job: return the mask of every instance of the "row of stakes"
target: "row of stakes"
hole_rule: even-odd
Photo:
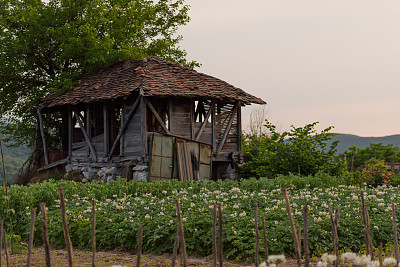
[[[298,266],[302,266],[309,267],[308,228],[308,205],[303,205],[303,242],[304,262],[302,261],[301,248],[301,228],[296,229],[287,190],[283,188],[282,190],[284,197],[294,245],[294,249]],[[223,266],[224,259],[223,255],[222,234],[222,203],[214,204],[213,213],[213,229],[212,238],[213,260],[213,266]],[[185,242],[183,222],[181,212],[179,199],[175,199],[175,203],[177,215],[177,232],[173,250],[173,254],[171,266],[175,266],[179,248],[181,248],[181,262],[184,267],[187,267],[187,258]],[[73,250],[68,228],[64,192],[63,188],[58,188],[63,229],[68,259],[68,266],[73,266]],[[374,258],[374,253],[370,228],[369,214],[364,202],[364,192],[361,190],[361,201],[362,215],[364,227],[364,238],[366,246],[366,254]],[[46,207],[45,203],[40,203],[43,243],[45,254],[46,267],[52,266],[50,255],[50,246],[48,234]],[[332,225],[333,249],[336,259],[333,263],[333,266],[337,267],[339,263],[338,235],[337,230],[339,219],[340,210],[336,209],[334,213],[330,205],[329,210]],[[31,267],[31,259],[33,247],[34,230],[34,226],[36,218],[36,208],[33,208],[31,213],[30,230],[28,245],[27,266]],[[96,239],[96,202],[92,198],[92,266],[95,267]],[[256,201],[255,206],[255,253],[254,258],[255,266],[259,267],[259,248],[260,236],[258,222],[258,205]],[[0,267],[2,264],[2,247],[3,241],[5,246],[5,251],[6,267],[10,266],[6,235],[4,227],[4,222],[0,219]],[[393,236],[394,246],[394,254],[397,264],[399,263],[397,229],[395,210],[395,204],[392,203]],[[141,265],[142,250],[143,238],[143,225],[139,225],[138,237],[137,266]],[[265,259],[267,262],[268,256],[268,248],[265,218],[262,219],[263,236],[265,251]],[[379,258],[380,266],[382,266],[382,242],[380,246]]]

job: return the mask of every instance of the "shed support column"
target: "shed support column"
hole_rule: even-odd
[[[42,115],[40,109],[37,109],[38,118],[40,130],[42,139],[44,155],[45,165],[47,165],[49,164],[48,155],[46,140],[44,131]]]
[[[216,150],[216,133],[215,128],[216,124],[215,120],[216,106],[216,102],[212,103],[210,108],[212,108],[211,118],[212,120],[212,147],[214,153]]]
[[[109,140],[108,123],[108,112],[107,103],[104,103],[103,106],[103,126],[104,138],[103,142],[104,150],[104,157],[106,157],[108,156],[109,148]]]
[[[67,110],[68,118],[68,157],[70,161],[72,157],[72,152],[73,134],[72,116],[72,112],[70,107],[68,107],[68,112]]]
[[[237,145],[237,149],[240,153],[242,150],[242,129],[241,112],[241,101],[238,101],[237,120],[237,134],[238,138]]]
[[[146,102],[144,97],[141,92],[140,101],[141,113],[142,131],[142,138],[143,146],[142,144],[143,150],[142,158],[145,162],[148,154],[147,135],[147,127],[146,108]]]
[[[91,138],[91,133],[90,116],[90,104],[87,104],[85,112],[85,119],[86,119],[85,121],[86,131],[89,138],[90,140]],[[89,157],[90,155],[90,150],[89,146],[87,151],[88,155]]]
[[[126,108],[124,104],[123,103],[121,110],[121,131],[122,133],[120,139],[120,152],[119,156],[122,157],[124,156],[124,144],[125,134],[122,130],[125,124],[125,110]],[[118,135],[116,139],[117,141],[118,137]]]

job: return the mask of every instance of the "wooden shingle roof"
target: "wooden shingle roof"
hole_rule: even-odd
[[[155,57],[150,57],[137,60],[129,59],[101,68],[94,72],[83,75],[73,90],[60,94],[53,93],[49,95],[38,104],[39,107],[49,108],[71,104],[86,103],[101,101],[114,100],[120,98],[125,98],[136,92],[140,92],[145,96],[164,96],[195,97],[211,99],[232,100],[240,100],[244,104],[266,104],[263,100],[247,93],[242,90],[214,77],[200,73],[185,66],[179,64]]]

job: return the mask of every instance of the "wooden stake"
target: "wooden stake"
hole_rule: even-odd
[[[7,237],[6,232],[4,228],[4,227],[2,228],[3,234],[4,243],[6,262],[6,266],[8,267],[10,266],[9,257],[8,248],[7,241]]]
[[[30,231],[28,247],[27,263],[27,267],[30,267],[31,265],[31,258],[33,247],[34,234],[34,230],[36,215],[36,208],[32,208],[31,213]]]
[[[301,236],[301,229],[300,225],[297,229],[298,243],[298,247],[299,245],[298,250],[301,255],[301,239],[302,241]]]
[[[178,253],[179,239],[180,236],[179,231],[179,226],[177,229],[177,232],[174,245],[173,251],[173,255],[172,260],[171,267],[175,267],[177,254]]]
[[[371,235],[370,228],[369,218],[368,211],[365,205],[364,194],[364,193],[361,189],[361,196],[362,212],[364,227],[364,237],[366,245],[366,253],[371,256],[371,260],[373,260],[374,259],[372,241]]]
[[[0,267],[2,266],[2,251],[3,235],[3,222],[4,224],[3,220],[0,220]]]
[[[66,245],[66,247],[68,255],[68,265],[71,267],[73,266],[73,256],[72,245],[70,237],[68,228],[68,224],[66,212],[66,207],[64,193],[62,186],[59,189],[58,187],[60,202],[61,214],[62,220],[64,237]]]
[[[268,246],[267,235],[266,231],[265,218],[262,219],[263,233],[264,244],[265,250],[265,262],[267,262],[268,258]]]
[[[339,262],[339,258],[338,241],[337,227],[339,216],[339,210],[338,208],[335,212],[335,216],[333,216],[332,206],[329,206],[329,210],[332,226],[333,244],[333,248],[336,259],[334,262],[334,266],[337,267]]]
[[[213,211],[213,231],[212,235],[213,241],[212,239],[213,253],[213,267],[217,267],[217,248],[216,233],[217,215],[217,206],[218,205],[214,204]]]
[[[43,242],[45,254],[46,267],[51,267],[50,251],[50,247],[48,235],[47,215],[46,210],[46,204],[42,202],[40,205],[41,212],[42,232]]]
[[[379,255],[379,266],[382,267],[383,265],[383,255],[382,257],[383,251],[383,246],[382,242],[380,242]]]
[[[176,210],[177,214],[179,231],[181,247],[182,249],[182,254],[183,266],[186,267],[187,265],[186,247],[185,245],[184,230],[183,223],[181,214],[180,203],[179,199],[175,199]]]
[[[304,265],[305,267],[309,267],[309,256],[308,237],[308,206],[306,205],[304,205],[303,210],[303,228],[304,226],[303,234],[304,238],[303,239],[303,245],[304,249],[305,261]]]
[[[259,237],[258,220],[258,204],[256,201],[255,206],[255,240],[255,266],[257,267],[260,265],[258,264],[259,258]]]
[[[96,200],[94,199],[92,199],[92,267],[96,266],[95,265],[96,244]]]
[[[222,203],[218,203],[218,246],[219,266],[221,267],[225,266],[223,264],[223,250],[222,233],[222,222],[223,224],[222,217]]]
[[[298,266],[300,267],[301,265],[301,255],[299,250],[298,239],[294,222],[294,220],[291,209],[290,203],[287,192],[285,188],[282,188],[282,190],[284,197],[286,205],[286,207],[289,219],[294,245],[297,262]]]
[[[398,244],[397,229],[396,216],[395,209],[395,205],[396,204],[392,203],[392,216],[393,228],[393,232],[394,250],[394,254],[396,261],[396,266],[398,266],[399,262],[399,257]]]
[[[143,225],[140,225],[139,228],[138,244],[137,261],[137,266],[140,267],[141,262],[142,246],[143,227]]]

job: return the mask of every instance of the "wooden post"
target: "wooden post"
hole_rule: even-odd
[[[363,219],[364,227],[364,237],[366,245],[366,251],[367,255],[370,255],[372,260],[374,259],[372,241],[371,235],[370,228],[369,218],[368,211],[365,205],[364,194],[364,193],[361,189],[360,195],[361,194],[362,215]]]
[[[43,242],[45,254],[46,267],[51,267],[50,251],[50,247],[48,235],[47,215],[46,210],[46,204],[42,202],[40,205],[41,212],[42,232]]]
[[[380,242],[379,255],[379,266],[382,267],[383,265],[383,255],[382,257],[383,251],[383,246],[382,242]]]
[[[173,251],[173,255],[172,260],[171,267],[175,267],[177,254],[178,253],[179,239],[180,236],[179,231],[179,227],[177,227],[177,231],[174,245]]]
[[[68,228],[68,224],[66,212],[66,206],[65,201],[63,187],[58,187],[60,202],[61,213],[63,228],[64,237],[66,245],[66,247],[68,255],[68,264],[70,267],[73,266],[73,256],[72,245],[70,237]]]
[[[72,156],[73,146],[72,147],[73,141],[73,128],[74,126],[72,124],[72,111],[70,105],[68,108],[68,156],[71,161]]]
[[[27,264],[27,267],[31,266],[31,258],[33,247],[34,234],[34,230],[36,215],[36,208],[32,208],[31,213],[30,231],[28,246]]]
[[[394,250],[394,254],[396,261],[396,266],[398,266],[399,262],[399,257],[398,244],[397,229],[396,216],[395,209],[395,205],[396,204],[392,203],[392,216],[393,228],[393,232]]]
[[[222,233],[222,222],[223,224],[222,217],[222,203],[218,203],[218,243],[219,265],[221,267],[223,267],[223,250]]]
[[[40,109],[37,109],[38,118],[39,122],[39,124],[42,140],[44,156],[45,164],[48,165],[49,163],[47,147],[45,135],[43,123],[43,120],[42,115]]]
[[[104,153],[104,157],[106,157],[108,156],[109,146],[109,136],[108,125],[109,127],[108,120],[108,113],[107,104],[105,101],[103,104],[103,129],[104,137],[103,141]]]
[[[297,232],[298,240],[298,247],[299,245],[298,250],[301,255],[301,228],[300,225],[297,229],[298,233]]]
[[[258,220],[258,204],[256,201],[255,206],[255,266],[257,267],[260,265],[258,264],[259,258],[259,237]]]
[[[217,215],[217,206],[218,205],[214,204],[213,213],[213,230],[212,237],[213,255],[213,267],[217,267],[217,250],[216,233]]]
[[[242,151],[242,128],[241,111],[241,101],[238,101],[237,118],[237,134],[238,138],[237,149],[238,151]]]
[[[93,145],[90,138],[89,137],[79,115],[79,113],[78,109],[75,108],[74,111],[74,115],[77,121],[84,136],[86,142],[91,152],[92,157],[96,162],[97,160],[97,154]]]
[[[305,267],[309,267],[309,256],[308,237],[308,206],[306,205],[304,205],[303,210],[303,228],[304,226],[303,235],[303,243],[305,259],[305,264],[304,262]]]
[[[140,225],[139,227],[138,240],[138,244],[137,261],[137,266],[140,267],[141,261],[142,247],[143,229],[143,225]]]
[[[216,150],[216,142],[217,138],[216,133],[216,115],[215,117],[216,109],[216,105],[215,101],[212,105],[213,109],[211,114],[212,130],[212,141],[211,139],[212,149],[214,153]]]
[[[290,203],[287,192],[285,188],[282,188],[282,190],[284,197],[286,205],[286,207],[289,219],[294,245],[297,262],[298,266],[300,267],[301,265],[301,258],[300,251],[297,249],[299,248],[298,243],[298,239],[294,222],[294,220],[291,209]]]
[[[350,166],[350,172],[353,172],[354,170],[354,152],[351,153]]]
[[[92,267],[96,266],[95,265],[96,244],[96,203],[95,199],[92,199]]]
[[[332,226],[333,244],[333,248],[336,259],[334,262],[334,266],[337,267],[339,262],[339,258],[338,241],[337,227],[339,216],[339,210],[338,208],[335,212],[335,216],[333,216],[332,206],[329,206],[329,210]]]
[[[265,262],[267,262],[268,258],[268,248],[267,235],[266,231],[265,218],[262,219],[263,233],[264,242],[265,252]]]
[[[4,243],[6,262],[6,266],[8,267],[10,266],[9,255],[8,250],[7,237],[6,232],[4,228],[4,227],[2,229],[3,233],[3,237]],[[2,225],[4,226],[4,224]]]
[[[176,210],[177,214],[178,223],[180,239],[181,246],[182,250],[182,254],[183,266],[186,267],[187,265],[186,247],[185,245],[184,230],[183,223],[181,214],[180,203],[179,199],[175,199]]]
[[[142,157],[145,161],[146,158],[149,153],[147,138],[147,113],[146,115],[147,107],[146,102],[144,96],[143,97],[141,93],[140,99],[141,125],[142,129],[141,130],[143,153],[142,152]]]
[[[123,132],[122,131],[123,126],[124,127],[126,119],[126,113],[125,115],[126,109],[126,107],[123,103],[121,110],[121,128],[120,132],[122,132],[120,139],[120,151],[119,156],[122,157],[124,156],[124,149],[125,137],[125,133]],[[118,134],[116,139],[114,140],[117,140],[119,134]]]
[[[0,220],[0,267],[2,267],[2,250],[3,248],[2,249],[3,239],[3,224],[4,224],[3,220]]]

